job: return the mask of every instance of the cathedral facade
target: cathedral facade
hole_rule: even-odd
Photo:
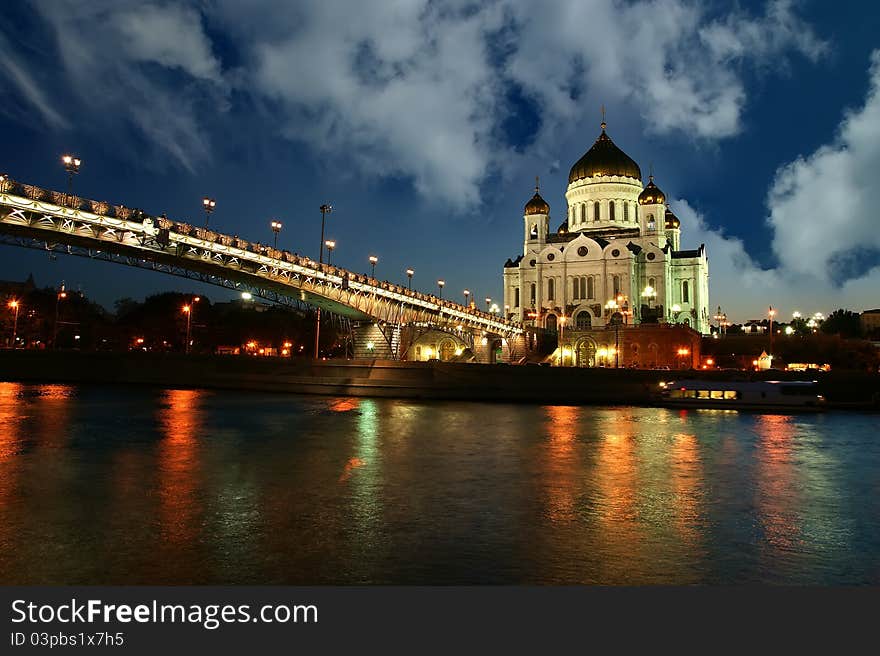
[[[680,221],[666,204],[666,197],[652,179],[644,187],[638,164],[617,147],[607,135],[604,121],[601,134],[591,148],[571,167],[566,195],[566,219],[551,233],[550,207],[537,188],[523,210],[523,253],[504,264],[504,302],[507,316],[529,325],[571,334],[640,326],[653,331],[663,325],[685,327],[704,334],[710,332],[708,288],[708,262],[704,246],[682,250]],[[595,354],[581,359],[583,365],[597,364]]]

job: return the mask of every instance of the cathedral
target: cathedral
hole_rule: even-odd
[[[708,264],[704,244],[695,249],[682,249],[680,221],[666,204],[666,197],[650,175],[648,184],[643,186],[640,166],[613,143],[603,120],[601,133],[590,149],[571,167],[566,195],[567,207],[566,217],[554,232],[550,232],[550,205],[541,197],[537,184],[534,196],[524,206],[523,254],[504,263],[504,300],[507,317],[569,337],[559,343],[572,346],[571,365],[596,366],[609,329],[613,329],[618,347],[622,329],[642,328],[645,334],[671,327],[685,328],[696,337],[710,332],[708,289]],[[634,345],[635,357],[628,353],[627,366],[637,366],[664,361],[655,352],[651,358],[646,349],[658,350],[657,340],[647,337],[642,358],[638,353],[637,331],[630,330],[625,338]],[[614,351],[616,364],[620,362],[619,348],[609,347],[606,352]],[[575,343],[578,334],[589,336]]]

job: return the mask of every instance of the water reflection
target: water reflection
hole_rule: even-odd
[[[158,536],[160,540],[159,549],[169,554],[169,566],[174,567],[174,559],[181,550],[191,550],[196,545],[203,511],[203,501],[197,493],[200,487],[201,459],[200,440],[204,439],[206,434],[202,406],[207,392],[200,390],[164,390],[160,399],[157,415],[160,437],[157,448],[158,492]]]
[[[576,497],[578,490],[579,470],[575,449],[575,445],[579,428],[578,423],[582,409],[571,406],[551,406],[543,408],[546,418],[544,426],[548,439],[545,461],[542,470],[544,477],[544,487],[547,498],[546,512],[551,522],[570,522],[576,517]]]
[[[673,495],[672,499],[674,524],[680,538],[686,549],[694,552],[701,546],[702,540],[701,530],[703,523],[702,506],[703,476],[699,453],[699,445],[696,435],[680,433],[673,437],[670,463],[671,467]]]
[[[757,450],[756,504],[758,511],[758,519],[762,528],[765,545],[774,550],[785,551],[793,549],[800,541],[801,525],[800,521],[801,491],[796,478],[795,464],[792,457],[794,440],[793,417],[781,415],[761,415],[756,418],[755,429],[758,435]]]

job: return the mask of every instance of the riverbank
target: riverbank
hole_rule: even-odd
[[[752,374],[735,371],[667,371],[619,369],[592,369],[435,362],[405,362],[374,360],[326,360],[194,355],[171,353],[44,351],[5,351],[0,354],[0,380],[33,383],[87,383],[135,385],[370,397],[496,401],[547,404],[608,404],[649,405],[660,380],[697,377],[720,380],[753,378],[818,379],[831,408],[873,409],[880,398],[880,376],[858,372]]]

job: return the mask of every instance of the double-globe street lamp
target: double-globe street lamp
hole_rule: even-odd
[[[406,269],[406,271],[408,279],[408,288],[410,292],[412,289],[412,279],[414,274],[414,270],[410,268]]]
[[[378,257],[373,255],[370,255],[368,259],[371,265],[371,278],[375,280],[375,268],[378,261]]]
[[[282,229],[283,225],[280,221],[276,220],[272,220],[270,224],[271,229],[274,234],[274,247],[277,251],[277,246],[278,236]]]
[[[215,209],[217,201],[207,196],[203,198],[203,206],[205,213],[206,217],[205,228],[208,229],[210,216]]]
[[[68,174],[68,189],[67,191],[68,195],[72,195],[73,176],[78,173],[82,163],[81,159],[73,155],[64,154],[61,159],[65,169]]]

